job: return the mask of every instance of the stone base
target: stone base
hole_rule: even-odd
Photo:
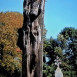
[[[55,77],[63,77],[63,74],[60,68],[58,66],[55,72]]]

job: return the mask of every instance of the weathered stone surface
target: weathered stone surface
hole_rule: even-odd
[[[60,68],[58,66],[55,72],[55,77],[63,77],[63,74]]]
[[[22,63],[23,61],[22,68],[22,77],[42,77],[42,36],[41,38],[43,31],[42,33],[43,29],[43,25],[44,21],[43,23],[44,14],[43,16],[45,0],[24,0],[23,9],[24,7],[23,15],[24,17],[23,26],[20,30],[19,28],[18,34],[19,32],[18,45],[20,48],[21,49],[23,50]],[[40,19],[42,19],[41,21],[42,23],[39,22]]]

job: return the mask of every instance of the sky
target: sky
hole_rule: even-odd
[[[46,38],[50,38],[52,35],[53,38],[57,38],[57,36],[61,31],[62,30],[66,27],[73,27],[77,28],[77,0],[46,0],[45,5],[45,12],[44,21],[45,27],[47,30]],[[0,0],[0,12],[12,11],[17,12],[23,13],[23,0]]]

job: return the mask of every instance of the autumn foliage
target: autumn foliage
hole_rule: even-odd
[[[1,12],[0,15],[0,58],[1,56],[0,61],[0,69],[1,69],[8,72],[10,74],[14,74],[15,72],[16,71],[21,72],[22,68],[22,64],[21,66],[22,62],[22,54],[21,56],[22,52],[18,47],[17,45],[18,33],[19,32],[17,32],[20,27],[21,27],[23,22],[23,18],[22,14],[21,14],[17,12],[7,12],[5,13]]]

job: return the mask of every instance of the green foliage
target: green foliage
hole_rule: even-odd
[[[69,36],[71,38],[75,36],[76,36],[75,31],[76,29],[71,27],[67,27],[63,29],[60,34],[62,34],[63,35],[65,39],[69,39]]]
[[[58,56],[59,56],[62,62],[62,64],[60,66],[63,72],[63,74],[64,76],[62,77],[77,77],[77,69],[76,71],[77,65],[77,29],[69,27],[67,27],[63,29],[59,34],[57,38],[57,39],[50,38],[50,39],[44,41],[44,55],[45,59],[48,58],[48,60],[44,62],[44,72],[43,70],[44,77],[54,77],[54,72],[55,74],[54,70],[55,72],[56,66],[54,64],[54,60],[58,54]]]
[[[49,67],[47,64],[43,63],[43,77],[53,77],[54,75],[54,71],[55,69],[54,64],[51,64]]]
[[[55,54],[61,57],[62,57],[62,51],[61,47],[55,47],[55,51],[54,49]]]
[[[0,73],[0,77],[7,77],[5,76],[1,74]]]
[[[57,38],[58,43],[61,48],[64,49],[66,46],[66,40],[62,34],[59,34]]]

